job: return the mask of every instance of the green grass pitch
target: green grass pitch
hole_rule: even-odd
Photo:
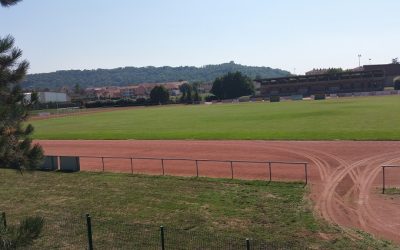
[[[260,102],[254,103],[172,106],[138,108],[109,112],[103,112],[85,115],[34,121],[32,123],[36,130],[34,139],[207,139],[211,139],[296,140],[400,140],[400,96],[386,96],[384,97],[371,97],[343,98],[318,101],[291,101],[278,103]]]

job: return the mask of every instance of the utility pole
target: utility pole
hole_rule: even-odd
[[[361,67],[361,59],[362,55],[360,54],[358,54],[359,63],[359,67]]]

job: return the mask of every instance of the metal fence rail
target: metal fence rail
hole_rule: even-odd
[[[386,186],[386,180],[385,169],[388,168],[400,168],[400,165],[385,165],[381,166],[382,168],[382,194],[385,194]]]
[[[127,157],[105,156],[84,156],[75,156],[84,159],[101,159],[101,167],[103,172],[106,172],[106,166],[105,159],[121,159],[130,161],[130,171],[133,175],[134,171],[134,160],[152,160],[160,162],[160,170],[163,176],[166,175],[165,165],[167,161],[186,161],[193,162],[197,173],[193,176],[200,177],[199,170],[202,162],[224,163],[228,164],[230,171],[230,178],[233,179],[235,178],[235,164],[265,164],[266,173],[266,179],[272,182],[272,169],[274,165],[279,164],[291,165],[304,168],[304,179],[306,186],[309,180],[308,171],[308,162],[300,162],[278,161],[263,161],[241,160],[229,160],[207,159],[202,159],[180,158],[168,158],[146,157]],[[64,157],[62,156],[56,156],[59,157]]]

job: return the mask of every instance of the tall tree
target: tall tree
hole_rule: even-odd
[[[150,95],[151,102],[155,104],[166,104],[169,100],[169,95],[168,91],[164,86],[160,85],[158,86],[156,86],[151,90]]]
[[[193,84],[192,82],[193,96],[193,100],[194,102],[198,102],[201,101],[201,98],[199,94],[199,90],[200,82],[194,82]]]
[[[182,95],[180,99],[181,103],[192,103],[193,101],[192,92],[193,94],[193,87],[192,85],[188,83],[183,83],[179,88],[182,94]]]
[[[392,64],[400,64],[399,59],[397,58],[393,58],[392,60]]]
[[[234,73],[230,72],[230,73],[216,79],[213,84],[212,88],[210,92],[216,96],[220,99],[227,99],[236,98],[241,96],[250,95],[254,93],[254,86],[252,80],[248,77],[239,72]]]
[[[29,66],[28,62],[24,60],[20,61],[22,55],[22,51],[14,46],[14,38],[7,36],[3,38],[0,37],[0,167],[19,169],[32,169],[37,167],[41,162],[43,155],[43,151],[39,145],[32,145],[32,141],[29,136],[33,133],[33,128],[30,124],[24,127],[23,122],[27,120],[29,107],[38,99],[33,95],[31,100],[25,100],[22,90],[18,83],[25,77],[27,70]]]
[[[22,90],[18,83],[25,77],[29,64],[26,60],[19,61],[22,55],[22,51],[14,46],[14,39],[10,36],[0,37],[0,168],[27,169],[32,169],[37,167],[40,163],[43,157],[43,149],[38,145],[32,145],[32,140],[28,137],[33,133],[33,128],[30,124],[24,127],[22,123],[28,118],[28,109],[37,99],[37,95],[33,94],[30,100],[25,100]],[[21,221],[19,227],[0,227],[0,249],[14,249],[26,247],[32,244],[34,240],[40,236],[44,223],[43,217],[28,217]],[[17,3],[20,0],[0,0],[1,6],[8,7]]]

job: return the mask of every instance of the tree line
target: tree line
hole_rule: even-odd
[[[273,69],[269,67],[257,67],[240,65],[232,62],[215,65],[209,65],[202,67],[182,66],[184,67],[127,67],[111,69],[81,70],[65,70],[48,73],[32,74],[28,75],[22,83],[22,87],[31,89],[40,88],[48,88],[54,90],[66,86],[72,89],[77,84],[83,88],[89,87],[110,86],[125,86],[129,84],[137,84],[145,82],[151,83],[162,82],[170,82],[184,80],[191,82],[211,82],[216,78],[229,72],[234,72],[238,71],[252,78],[257,78],[282,77],[290,75],[290,72],[278,69]]]

